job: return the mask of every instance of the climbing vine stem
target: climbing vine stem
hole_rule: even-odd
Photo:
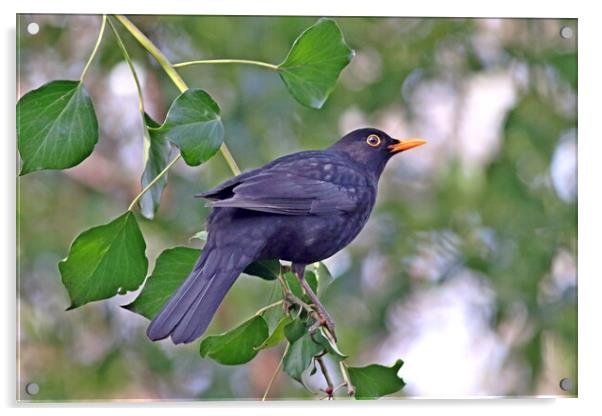
[[[165,56],[143,32],[127,18],[121,15],[115,15],[115,17],[125,28],[156,60],[165,72],[180,91],[183,92],[187,90],[188,86]],[[220,150],[230,169],[234,175],[239,175],[241,171],[226,144],[222,143]]]

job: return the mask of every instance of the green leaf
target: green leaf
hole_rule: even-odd
[[[157,129],[148,129],[151,131],[155,130],[166,135],[168,139],[178,147],[186,163],[191,166],[196,166],[210,159],[219,149],[223,142],[224,130],[220,115],[220,110],[216,102],[204,91],[200,89],[189,89],[176,98],[169,109],[166,119],[162,126]]]
[[[285,326],[283,332],[285,336],[290,343],[293,343],[303,336],[306,332],[306,324],[300,320],[296,319]]]
[[[307,332],[301,337],[292,343],[291,344],[283,360],[283,370],[290,376],[297,381],[302,382],[302,374],[309,366],[313,357],[323,351],[323,347],[312,340],[311,336]]]
[[[288,315],[284,315],[281,319],[273,331],[265,341],[255,349],[259,350],[264,349],[271,348],[277,345],[285,339],[284,329],[288,324],[292,322],[292,317],[291,319]]]
[[[143,281],[147,271],[148,261],[145,255],[146,244],[133,213],[128,211],[110,223],[92,228],[82,233],[73,241],[67,258],[59,262],[59,269],[62,277],[62,281],[68,292],[71,301],[70,310],[92,301],[108,298],[120,293],[137,289]]]
[[[139,295],[132,303],[122,306],[126,309],[144,316],[149,319],[153,319],[162,307],[189,275],[197,260],[201,253],[201,250],[187,247],[176,247],[170,249],[164,250],[157,258],[153,272],[148,278],[143,289]]]
[[[264,311],[261,315],[264,319],[268,325],[270,333],[272,333],[280,323],[280,322],[286,315],[283,307],[281,306],[279,307],[273,307],[268,309]],[[281,299],[281,294],[278,290],[273,290],[271,296],[267,299],[267,303],[273,303]],[[279,287],[275,287],[274,289],[279,289]]]
[[[255,357],[258,352],[257,347],[263,343],[268,337],[268,327],[264,319],[260,316],[255,316],[233,329],[220,335],[207,337],[203,339],[200,345],[200,355],[203,357],[208,357],[224,365],[236,365],[246,363]]]
[[[250,264],[244,271],[244,273],[255,276],[259,277],[266,280],[273,280],[277,279],[280,271],[280,262],[277,260],[260,260]]]
[[[330,340],[330,338],[325,335],[323,327],[319,327],[313,336],[314,341],[323,346],[326,351],[331,354],[332,358],[338,361],[344,360],[349,357],[344,354],[339,350],[337,345]]]
[[[354,53],[345,42],[342,33],[334,20],[323,18],[303,32],[295,41],[285,60],[278,67],[279,74],[291,94],[298,102],[306,106],[320,109],[334,88],[338,77],[343,68],[348,65],[352,58]]]
[[[154,121],[146,112],[144,115],[145,120],[144,131],[144,159],[145,167],[141,179],[141,185],[143,189],[168,165],[171,148],[170,144],[163,134],[156,130],[151,130],[158,128],[159,124]],[[141,214],[145,217],[152,220],[159,207],[162,193],[167,183],[167,172],[139,199]]]
[[[35,171],[45,169],[64,169],[72,167],[80,163],[91,154],[98,140],[98,125],[93,105],[87,91],[80,81],[53,81],[25,94],[17,103],[16,112],[18,143],[19,152],[23,162],[20,174],[23,175]]]
[[[284,275],[284,279],[287,285],[293,294],[294,295],[299,298],[303,297],[304,295],[303,289],[294,273],[290,272],[286,272]]]
[[[307,282],[312,290],[313,290],[313,292],[317,294],[318,290],[318,279],[315,273],[311,271],[310,271],[305,270],[304,277]]]
[[[288,286],[291,291],[295,296],[304,300],[310,302],[309,297],[305,293],[298,279],[295,274],[291,272],[286,272],[284,278]],[[304,277],[307,282],[312,290],[316,293],[318,288],[318,283],[316,275],[313,272],[306,270],[304,274]]]
[[[559,74],[567,80],[573,89],[577,88],[578,69],[577,64],[577,52],[563,52],[561,53],[555,53],[548,56],[546,60],[555,67]]]
[[[157,258],[153,272],[148,278],[143,289],[137,298],[130,304],[123,306],[124,308],[141,315],[152,320],[177,289],[184,281],[191,271],[202,250],[185,247],[175,247],[163,251]]]
[[[315,293],[321,297],[332,282],[334,278],[326,266],[323,262],[319,262],[314,264],[314,271],[317,277],[318,283],[318,293]]]
[[[386,367],[381,365],[375,364],[364,367],[349,367],[348,371],[350,379],[356,390],[355,399],[373,399],[397,392],[405,386],[404,380],[396,375],[403,364],[403,360],[398,360],[392,367]]]

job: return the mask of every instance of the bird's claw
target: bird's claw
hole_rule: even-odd
[[[324,308],[317,307],[317,319],[315,323],[310,328],[310,333],[313,335],[317,329],[321,326],[325,327],[328,331],[332,337],[335,342],[337,341],[335,330],[335,325],[332,319]]]

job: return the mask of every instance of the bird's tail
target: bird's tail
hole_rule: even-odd
[[[237,278],[247,265],[247,256],[236,250],[221,250],[216,247],[210,247],[206,246],[189,276],[151,322],[147,330],[148,337],[154,341],[170,336],[175,344],[191,342],[203,334],[224,297]]]

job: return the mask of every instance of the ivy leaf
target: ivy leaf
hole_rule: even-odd
[[[192,270],[195,263],[200,254],[200,250],[186,247],[177,247],[165,250],[157,258],[153,272],[148,278],[142,291],[136,299],[130,304],[123,306],[124,308],[141,315],[149,319],[153,319],[167,301],[182,283]]]
[[[128,211],[110,223],[92,228],[82,233],[73,241],[67,258],[59,262],[59,269],[62,277],[62,281],[68,292],[71,301],[70,310],[92,301],[108,298],[120,293],[137,289],[143,281],[147,271],[148,261],[145,255],[146,244],[133,213]]]
[[[156,130],[159,126],[146,112],[144,115],[145,122],[144,129],[144,159],[145,167],[141,179],[141,185],[143,189],[168,165],[171,146],[169,142],[162,133]],[[167,172],[143,195],[139,201],[140,209],[143,216],[149,219],[153,218],[159,207],[162,193],[167,183]]]
[[[277,260],[260,260],[250,264],[243,272],[250,275],[256,276],[269,281],[277,279],[280,272],[280,262]]]
[[[291,343],[287,352],[283,360],[283,370],[294,379],[302,383],[302,375],[309,366],[314,356],[322,352],[323,347],[313,341],[310,335],[306,332],[302,337]]]
[[[255,316],[233,329],[220,335],[207,337],[201,341],[200,348],[200,355],[203,357],[208,357],[224,365],[236,365],[246,363],[255,357],[258,352],[257,347],[263,343],[268,337],[268,326],[264,319],[260,316]]]
[[[293,321],[288,315],[282,317],[273,331],[265,341],[256,348],[258,350],[264,349],[271,348],[277,345],[285,339],[284,328]]]
[[[157,129],[150,129],[166,135],[167,138],[179,148],[183,158],[188,165],[196,166],[210,159],[219,149],[223,142],[224,130],[221,120],[219,106],[206,92],[200,89],[189,89],[176,98],[169,109],[166,119],[162,126]]]
[[[355,399],[373,399],[397,392],[405,386],[404,380],[396,375],[403,364],[403,361],[399,359],[392,367],[387,367],[375,364],[364,367],[348,367],[349,378],[356,389]]]
[[[300,103],[308,107],[320,109],[334,88],[338,77],[343,68],[348,65],[352,58],[354,53],[345,42],[343,35],[335,21],[331,19],[323,18],[303,32],[294,42],[285,60],[278,67],[279,74],[292,96]]]
[[[43,169],[64,169],[72,167],[80,163],[91,154],[98,140],[98,124],[93,105],[87,91],[80,81],[61,80],[48,83],[37,89],[27,93],[17,102],[16,113],[19,152],[23,162],[20,175]]]

